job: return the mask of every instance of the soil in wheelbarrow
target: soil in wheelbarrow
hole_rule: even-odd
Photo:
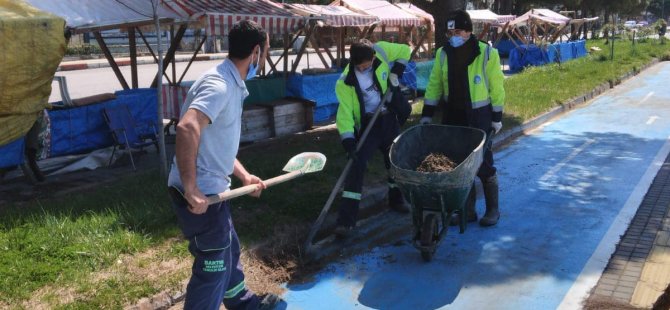
[[[421,172],[431,173],[438,172],[449,172],[455,169],[458,164],[451,159],[445,155],[440,153],[429,153],[421,163],[416,169],[416,171]]]

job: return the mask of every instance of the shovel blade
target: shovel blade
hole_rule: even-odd
[[[325,155],[321,153],[315,152],[305,152],[294,156],[286,164],[282,170],[286,172],[301,171],[304,173],[309,173],[321,171],[324,167],[327,159]]]

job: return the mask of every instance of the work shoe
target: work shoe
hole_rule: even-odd
[[[388,200],[389,208],[399,213],[408,213],[410,210],[410,205],[405,200],[401,192],[398,188],[390,188],[388,192]]]
[[[271,310],[275,308],[282,300],[279,296],[275,295],[276,294],[269,293],[258,297],[261,299],[258,309],[259,310]]]
[[[354,233],[354,226],[349,226],[339,225],[335,228],[334,233],[337,239],[346,239],[351,237]]]

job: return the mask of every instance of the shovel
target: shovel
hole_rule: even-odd
[[[315,152],[305,152],[294,156],[287,163],[282,170],[288,173],[265,180],[264,183],[269,187],[298,177],[304,174],[321,171],[324,167],[326,162],[326,156],[321,153]],[[216,203],[252,193],[258,190],[258,184],[251,184],[217,194],[208,196],[208,205]],[[173,186],[169,186],[169,193],[172,198],[186,204],[186,200],[181,190]]]
[[[303,248],[308,258],[313,255],[312,250],[313,243],[312,242],[324,221],[337,194],[341,188],[353,164],[354,159],[349,159],[346,164],[330,194],[327,201],[317,219],[311,228],[309,232]],[[372,117],[362,134],[356,146],[356,153],[360,150],[363,145],[381,112],[383,104],[379,104]],[[382,101],[387,102],[391,99],[389,96],[392,92],[390,90]]]

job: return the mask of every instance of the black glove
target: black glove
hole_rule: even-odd
[[[356,140],[353,138],[347,138],[341,141],[341,142],[344,149],[347,154],[347,158],[356,160]]]

